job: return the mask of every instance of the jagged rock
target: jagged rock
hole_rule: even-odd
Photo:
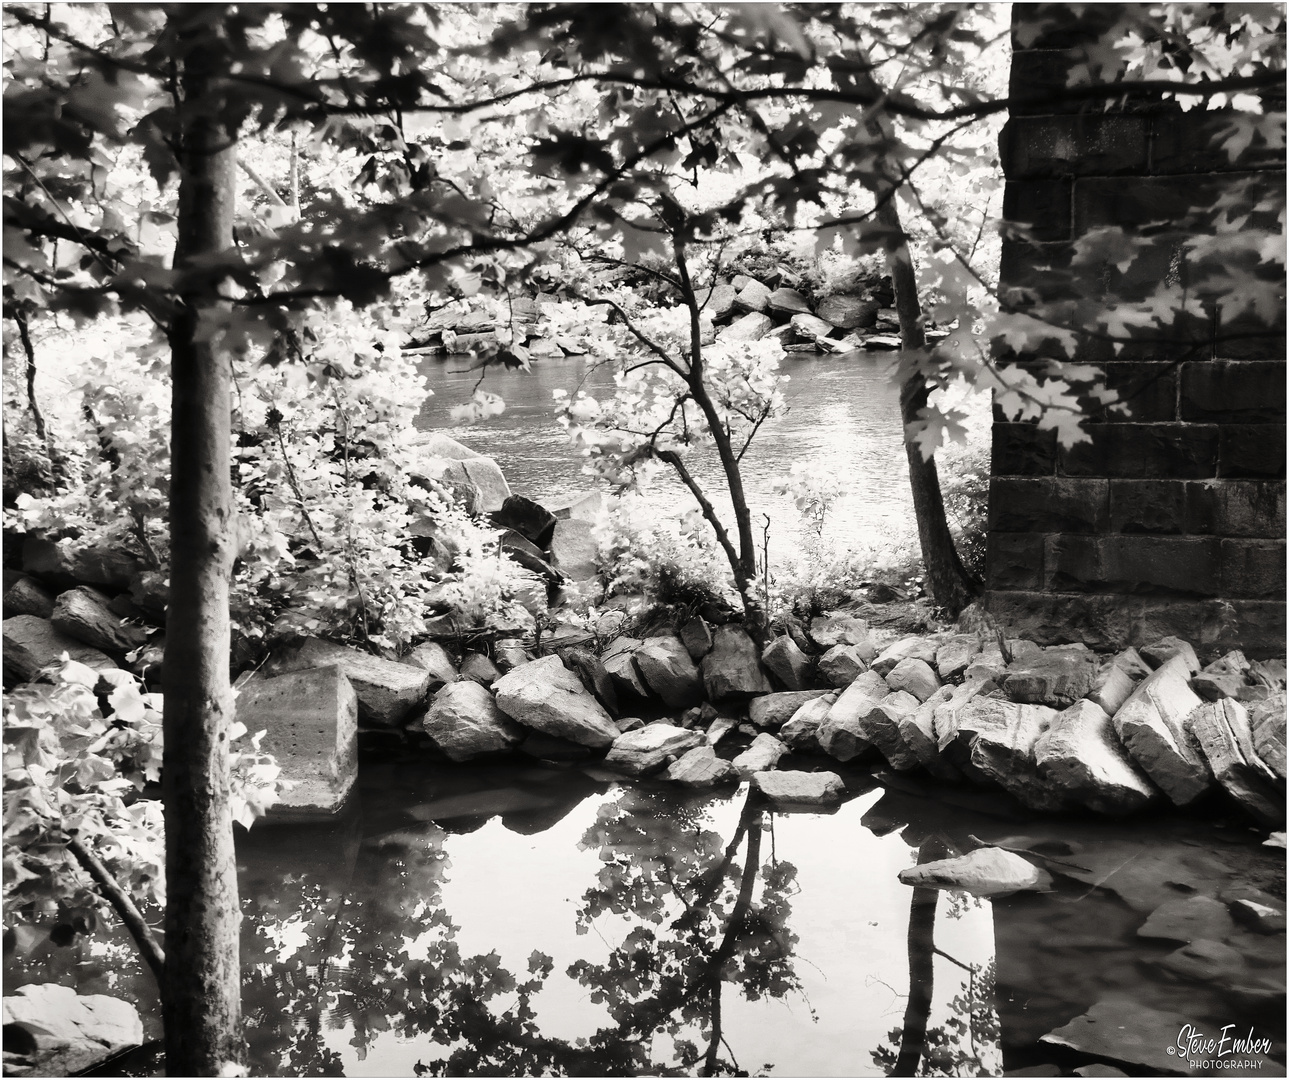
[[[1186,805],[1204,793],[1212,783],[1212,775],[1194,738],[1185,728],[1185,720],[1201,703],[1188,684],[1187,662],[1184,656],[1178,655],[1166,661],[1143,681],[1114,715],[1113,722],[1118,736],[1134,760],[1176,805]]]
[[[507,497],[500,508],[491,514],[492,521],[500,529],[514,530],[540,549],[548,547],[555,529],[556,517],[546,508],[525,496],[513,494]]]
[[[952,701],[958,687],[946,685],[940,688],[915,710],[897,716],[897,721],[900,738],[922,767],[932,775],[950,781],[962,780],[961,773],[940,754],[934,723],[934,715],[937,708]]]
[[[788,749],[779,739],[766,731],[756,737],[748,748],[734,758],[732,764],[738,775],[743,778],[747,778],[756,773],[773,769]]]
[[[821,650],[825,651],[840,645],[855,646],[862,650],[861,657],[866,663],[876,656],[876,648],[871,642],[869,625],[862,620],[849,615],[816,616],[810,623],[809,636]]]
[[[78,995],[74,988],[48,983],[21,986],[12,995],[3,997],[3,1022],[5,1029],[5,1075],[54,1077],[79,1075],[126,1048],[143,1044],[143,1025],[136,1007],[125,1001],[105,995]],[[11,1033],[18,1028],[30,1038],[30,1050],[20,1056],[12,1052],[18,1041]]]
[[[550,544],[551,562],[556,569],[574,581],[588,581],[596,578],[598,571],[598,544],[594,535],[594,527],[591,523],[570,518],[556,521]]]
[[[991,681],[1000,682],[1005,676],[1007,669],[1007,663],[1000,650],[995,645],[984,649],[972,658],[964,672],[964,682],[970,683]]]
[[[1286,932],[1286,915],[1283,908],[1278,908],[1249,899],[1240,898],[1231,902],[1228,909],[1234,920],[1243,926],[1259,933],[1268,935]]]
[[[556,520],[573,519],[596,523],[605,511],[605,497],[601,491],[595,490],[583,494],[565,497],[560,501],[552,503],[548,508]]]
[[[576,646],[560,651],[565,665],[577,673],[587,690],[591,692],[610,715],[616,716],[620,710],[614,681],[602,662],[588,648]]]
[[[1274,692],[1284,692],[1286,688],[1286,665],[1284,659],[1275,659],[1263,661],[1255,661],[1250,664],[1249,675],[1255,682],[1260,682]]]
[[[872,702],[866,707],[861,707],[856,720],[859,735],[867,742],[876,747],[892,767],[898,770],[908,770],[917,766],[918,760],[901,735],[900,720],[916,712],[921,702],[913,695],[903,690],[896,690],[877,701]]]
[[[307,638],[296,645],[280,651],[265,665],[264,674],[277,675],[335,664],[345,673],[357,694],[360,721],[376,726],[396,727],[426,701],[432,677],[429,671],[409,664],[386,660],[360,651],[317,638]]]
[[[771,291],[767,286],[754,279],[750,279],[739,289],[734,301],[734,307],[739,310],[753,313],[765,311],[769,303]]]
[[[1013,701],[1029,704],[1041,704],[1061,708],[1071,704],[1084,696],[1091,690],[1096,670],[1096,655],[1082,645],[1063,645],[1046,648],[1036,660],[1012,661],[1002,681],[1002,689]]]
[[[5,618],[25,614],[48,620],[54,611],[54,596],[32,578],[24,575],[14,582],[3,595],[3,611]]]
[[[619,732],[624,733],[642,728],[645,724],[644,720],[638,717],[625,717],[617,719],[616,722]]]
[[[1155,938],[1185,942],[1201,939],[1222,940],[1235,931],[1235,925],[1224,903],[1207,896],[1197,896],[1168,901],[1156,908],[1137,932],[1138,937]]]
[[[1031,809],[1056,810],[1062,808],[1063,800],[1042,778],[1035,759],[1035,749],[1038,739],[1050,726],[1056,715],[1056,711],[1046,706],[1019,703],[976,695],[957,711],[955,732],[947,747],[941,744],[955,765],[968,777],[977,782],[998,784]]]
[[[1227,698],[1238,699],[1248,684],[1243,675],[1228,673],[1210,673],[1202,672],[1191,679],[1191,687],[1203,701],[1214,702]]]
[[[749,719],[757,728],[774,730],[779,728],[795,715],[800,708],[809,701],[825,696],[828,692],[824,690],[809,690],[807,691],[792,691],[767,694],[753,699],[749,706]]]
[[[689,787],[710,787],[735,778],[736,774],[733,766],[730,762],[718,757],[709,744],[691,749],[667,768],[664,774],[664,778]]]
[[[678,638],[661,636],[647,639],[634,651],[634,661],[646,685],[669,706],[683,709],[699,703],[703,697],[703,682],[688,652]]]
[[[768,309],[777,312],[791,314],[809,314],[810,308],[808,303],[802,294],[793,289],[781,287],[773,291],[769,296],[767,302]]]
[[[583,686],[577,675],[566,668],[558,656],[545,656],[519,667],[498,679],[493,688],[498,707],[514,720],[541,733],[595,749],[607,748],[620,736],[618,729],[603,708]]]
[[[1131,695],[1140,681],[1149,676],[1151,670],[1134,648],[1129,647],[1102,665],[1094,678],[1092,687],[1087,696],[1112,717]]]
[[[792,330],[798,337],[812,342],[817,339],[829,337],[834,328],[830,323],[809,313],[800,313],[792,316],[790,323]]]
[[[1139,650],[1141,656],[1152,668],[1157,669],[1172,657],[1180,655],[1184,661],[1188,678],[1200,672],[1200,666],[1193,648],[1188,642],[1174,636],[1167,636]]]
[[[869,669],[863,657],[865,653],[874,654],[873,646],[839,644],[828,649],[818,661],[819,674],[827,685],[839,689],[843,689],[848,686],[860,675]]]
[[[3,621],[3,665],[5,672],[19,682],[35,681],[45,669],[61,667],[61,655],[66,652],[70,658],[97,671],[109,671],[118,669],[116,663],[102,651],[86,645],[56,629],[51,622],[33,615],[17,615]]]
[[[1224,699],[1201,705],[1188,716],[1187,723],[1197,740],[1215,779],[1230,796],[1261,823],[1270,827],[1284,825],[1284,799],[1274,788],[1275,773],[1257,757],[1246,711],[1237,700]]]
[[[840,761],[848,761],[866,752],[871,746],[861,729],[859,718],[875,702],[885,696],[890,690],[880,675],[871,670],[859,676],[840,696],[814,734],[821,750]]]
[[[974,657],[979,654],[981,650],[978,642],[974,636],[961,635],[950,639],[936,648],[934,665],[941,680],[948,680],[964,673]]]
[[[897,351],[903,348],[902,338],[892,334],[875,334],[866,336],[862,340],[862,347],[869,351]]]
[[[1249,673],[1251,666],[1250,662],[1244,653],[1237,649],[1228,652],[1203,667],[1201,671],[1202,674],[1233,674],[1243,676]]]
[[[703,738],[699,733],[666,723],[656,722],[620,735],[614,742],[604,760],[606,766],[637,776],[645,775],[658,771],[671,761],[700,744]]]
[[[650,692],[636,664],[634,656],[635,652],[645,644],[641,639],[628,637],[620,637],[614,641],[601,657],[602,663],[612,679],[618,695],[633,695],[640,698],[650,697]]]
[[[714,320],[722,319],[734,309],[737,290],[730,284],[721,283],[709,290],[698,292],[698,299],[705,312],[710,314]]]
[[[1051,876],[1022,857],[998,847],[982,847],[965,855],[923,863],[900,871],[898,878],[902,884],[924,888],[960,889],[979,897],[1000,897],[1023,891],[1049,891],[1052,881]]]
[[[30,536],[24,540],[22,551],[22,571],[57,588],[70,588],[84,584],[115,591],[128,590],[132,578],[144,568],[143,561],[126,551],[110,546],[79,546],[73,540],[52,541]]]
[[[754,341],[763,338],[771,329],[773,324],[769,316],[756,312],[749,312],[725,327],[717,336],[718,341]]]
[[[713,636],[713,647],[701,662],[702,678],[708,700],[714,703],[728,699],[770,693],[773,689],[765,672],[761,667],[757,647],[747,632],[737,625],[726,625],[717,628]]]
[[[427,641],[415,647],[401,658],[402,663],[428,671],[431,676],[429,684],[431,687],[451,682],[457,678],[458,670],[446,648],[437,642]]]
[[[531,659],[520,642],[512,639],[497,641],[494,646],[494,659],[499,669],[503,674],[527,662]]]
[[[1084,699],[1057,714],[1048,730],[1038,738],[1035,748],[1035,757],[1041,773],[1052,787],[1067,797],[1100,813],[1118,815],[1134,812],[1159,795],[1158,789],[1134,764],[1116,736],[1110,716],[1095,702]]]
[[[143,628],[125,625],[109,608],[109,599],[97,590],[85,585],[62,592],[57,598],[50,621],[55,629],[89,646],[110,654],[119,655],[137,648],[147,640],[147,633]]]
[[[887,683],[892,690],[905,691],[917,699],[919,704],[931,697],[940,687],[940,681],[931,665],[923,660],[913,657],[907,657],[894,666],[885,676]]]
[[[485,687],[491,687],[496,680],[500,677],[501,673],[492,660],[482,653],[470,652],[463,655],[459,678],[471,680]]]
[[[809,773],[800,771],[766,771],[753,774],[751,783],[772,802],[782,805],[837,805],[845,796],[845,787],[840,777],[830,772]]]
[[[549,581],[559,582],[563,580],[563,575],[547,560],[545,552],[515,530],[507,530],[500,537],[499,544],[501,551],[522,567]]]
[[[696,664],[712,650],[713,640],[711,630],[707,622],[700,616],[694,616],[686,621],[680,630],[680,639]]]
[[[936,646],[934,642],[926,638],[915,636],[910,636],[898,640],[890,645],[871,661],[870,668],[884,677],[902,661],[909,658],[919,659],[928,664],[934,663]]]
[[[804,690],[811,682],[810,660],[795,643],[790,636],[779,636],[766,647],[761,656],[763,666],[776,676],[782,684],[792,691]]]
[[[947,698],[935,706],[933,712],[933,730],[939,753],[946,760],[945,753],[956,737],[958,714],[970,701],[980,694],[985,693],[994,685],[991,681],[977,681],[969,680],[958,686],[942,688],[951,692]]]
[[[806,752],[819,749],[816,737],[817,730],[826,718],[838,695],[833,690],[801,705],[779,729],[778,736],[791,750]]]
[[[275,756],[283,777],[293,783],[269,812],[275,817],[328,816],[337,812],[345,802],[357,777],[357,733],[358,699],[352,685],[338,666],[332,665],[265,678],[253,677],[239,687],[235,701],[235,717],[251,732],[265,731],[261,750]]]
[[[414,445],[416,459],[412,475],[419,475],[451,486],[474,490],[475,513],[489,513],[500,510],[512,493],[502,471],[492,458],[486,457],[447,437],[435,432],[420,434]]]
[[[709,746],[717,746],[725,736],[738,727],[738,723],[735,718],[727,716],[717,716],[711,722],[706,733],[706,741]]]
[[[1273,771],[1283,784],[1286,777],[1286,697],[1283,692],[1253,705],[1249,712],[1249,717],[1255,752],[1259,759]]]
[[[851,330],[871,327],[875,324],[879,307],[876,302],[858,297],[843,295],[836,295],[825,298],[818,304],[817,315],[832,325],[843,330]]]

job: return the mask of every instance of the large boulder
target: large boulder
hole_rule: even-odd
[[[1238,701],[1227,698],[1201,705],[1186,720],[1196,739],[1216,780],[1234,800],[1262,824],[1271,828],[1283,827],[1285,821],[1284,798],[1276,789],[1275,773],[1257,756],[1246,710]]]
[[[235,702],[235,716],[250,732],[265,731],[261,749],[275,757],[283,778],[292,783],[269,812],[274,818],[307,818],[332,815],[342,808],[357,778],[357,694],[339,666],[333,665],[264,678],[256,676],[239,686]]]
[[[1009,664],[1001,686],[1011,700],[1022,703],[1046,705],[1061,708],[1072,704],[1084,696],[1091,690],[1096,672],[1096,657],[1085,645],[1052,645],[1034,659],[1016,660]]]
[[[55,597],[33,578],[22,574],[5,592],[3,598],[3,611],[5,618],[23,614],[33,615],[48,620],[53,613]]]
[[[44,670],[60,667],[62,654],[66,653],[69,658],[100,672],[117,670],[117,664],[107,655],[98,649],[88,646],[56,629],[51,622],[33,615],[17,615],[3,621],[3,670],[18,682],[30,682],[40,677]]]
[[[564,575],[548,561],[546,552],[515,530],[509,528],[500,536],[499,545],[502,552],[516,563],[544,580],[559,583],[564,581]]]
[[[735,625],[717,627],[713,635],[713,646],[701,662],[702,678],[708,700],[718,702],[733,698],[742,698],[771,692],[773,688],[759,660],[759,651],[752,639],[742,627]]]
[[[793,315],[810,313],[810,305],[801,293],[793,289],[785,287],[781,287],[774,290],[769,296],[767,302],[768,309],[777,313]]]
[[[869,671],[858,677],[836,700],[825,719],[816,730],[815,737],[821,751],[841,761],[848,761],[861,755],[871,748],[871,744],[863,733],[859,717],[890,691],[883,678],[875,672]]]
[[[1117,815],[1133,812],[1159,796],[1159,791],[1146,775],[1137,768],[1118,739],[1109,714],[1094,702],[1085,698],[1060,712],[1036,743],[1035,756],[1041,773],[1050,784],[1068,798],[1101,813]]]
[[[910,656],[896,664],[885,676],[887,683],[892,690],[904,691],[916,698],[919,703],[923,702],[933,695],[940,687],[940,681],[931,665],[922,659]]]
[[[709,624],[700,616],[696,615],[686,621],[680,629],[679,636],[693,660],[698,663],[711,651],[714,642]]]
[[[637,776],[656,772],[673,760],[704,743],[699,733],[662,722],[655,722],[620,735],[615,740],[604,760],[606,766]]]
[[[416,646],[401,658],[402,663],[428,671],[431,677],[429,683],[431,687],[456,681],[458,673],[457,666],[445,647],[438,642],[428,641]]]
[[[337,664],[353,686],[358,698],[359,720],[375,727],[397,727],[426,702],[433,677],[429,671],[409,664],[386,660],[361,651],[316,638],[308,638],[275,654],[264,667],[264,674],[277,675]]]
[[[1101,707],[1111,718],[1132,694],[1141,680],[1149,676],[1152,669],[1147,665],[1134,648],[1129,647],[1100,666],[1087,697]]]
[[[703,698],[703,684],[698,669],[683,644],[677,637],[658,636],[646,639],[634,652],[634,661],[645,684],[670,707],[682,709],[697,705]]]
[[[738,292],[735,297],[733,306],[738,310],[746,312],[764,312],[768,306],[771,293],[770,288],[755,279],[749,279]]]
[[[884,677],[902,661],[908,658],[918,659],[928,664],[934,664],[936,652],[936,643],[931,639],[915,636],[909,636],[898,640],[886,648],[871,661],[870,668]]]
[[[490,515],[495,526],[504,530],[513,530],[540,549],[546,548],[550,543],[555,528],[556,518],[554,514],[538,503],[524,496],[513,494],[506,498],[501,507]]]
[[[775,638],[762,652],[762,663],[789,691],[800,691],[805,689],[811,684],[811,667],[809,658],[796,644],[791,637],[786,635]]]
[[[499,466],[492,458],[486,457],[439,433],[429,432],[419,436],[415,446],[416,458],[413,468],[413,475],[420,475],[458,489],[471,492],[474,512],[491,513],[500,510],[512,493]]]
[[[734,758],[732,762],[733,767],[740,777],[747,778],[755,773],[773,769],[781,758],[788,750],[784,743],[768,732],[763,732],[755,738],[748,748]]]
[[[837,774],[829,772],[781,771],[764,771],[753,774],[752,783],[767,799],[779,806],[835,806],[844,799],[846,792],[844,783]]]
[[[844,689],[860,675],[869,669],[863,655],[867,653],[870,657],[875,654],[872,646],[838,644],[830,648],[819,658],[818,665],[819,675],[828,686],[839,689]]]
[[[708,787],[734,779],[737,775],[731,763],[717,756],[711,745],[702,745],[689,750],[667,768],[663,774],[665,779],[690,787]]]
[[[874,327],[879,307],[876,301],[848,295],[834,295],[820,301],[816,314],[838,329],[848,330]]]
[[[957,711],[955,734],[946,749],[953,763],[969,778],[978,782],[997,784],[1033,810],[1059,810],[1065,801],[1043,778],[1036,762],[1036,744],[1057,716],[1056,711],[1046,706],[1013,702],[977,694]]]
[[[721,341],[754,341],[765,337],[773,325],[771,318],[760,312],[750,312],[743,315],[720,331],[716,338]]]
[[[1201,669],[1194,648],[1189,642],[1174,636],[1167,636],[1141,648],[1140,655],[1152,668],[1157,669],[1174,657],[1180,656],[1184,664],[1188,677],[1199,673]]]
[[[3,998],[3,1015],[5,1051],[4,1072],[6,1076],[39,1076],[48,1077],[80,1075],[123,1050],[144,1043],[144,1028],[137,1009],[129,1002],[105,995],[78,995],[73,988],[52,983],[24,985]],[[26,1043],[21,1053],[16,1052],[22,1043]],[[21,1042],[18,1033],[26,1036]]]
[[[920,704],[916,697],[904,690],[896,690],[877,701],[873,701],[859,710],[856,722],[859,734],[867,742],[874,745],[892,767],[900,771],[912,769],[920,763],[917,756],[905,742],[901,732],[901,720],[916,712]]]
[[[617,694],[643,699],[650,696],[650,692],[635,661],[634,654],[645,643],[640,639],[628,637],[619,637],[612,642],[602,655],[601,662],[612,680]]]
[[[774,730],[779,728],[796,714],[803,705],[828,693],[824,690],[807,690],[766,694],[751,700],[749,707],[749,718],[754,725],[759,728]]]
[[[1188,685],[1188,661],[1184,655],[1174,655],[1143,681],[1114,715],[1113,722],[1118,736],[1134,760],[1176,805],[1186,805],[1202,795],[1212,784],[1212,774],[1194,737],[1186,728],[1185,719],[1203,703]]]
[[[804,752],[819,750],[816,734],[819,727],[826,719],[838,695],[833,690],[806,702],[800,706],[778,731],[778,737],[792,750]]]
[[[616,716],[620,713],[618,699],[614,681],[601,660],[588,648],[581,646],[575,646],[559,651],[566,666],[577,672],[586,688],[591,692],[611,716]]]
[[[589,522],[570,518],[558,520],[555,524],[550,544],[551,562],[556,569],[574,581],[590,581],[596,578],[599,566],[598,543],[595,537],[595,526]]]
[[[526,731],[498,708],[491,693],[479,682],[467,679],[446,684],[436,694],[430,707],[421,721],[421,725],[434,744],[451,760],[460,762],[513,749],[523,741]]]
[[[87,645],[112,655],[120,655],[138,648],[147,641],[147,632],[142,627],[125,624],[121,618],[110,610],[110,599],[90,586],[81,586],[62,592],[57,598],[50,621],[55,628]]]
[[[1023,891],[1049,891],[1052,881],[1050,874],[1017,855],[998,847],[982,847],[965,855],[922,863],[899,872],[898,879],[903,884],[921,888],[960,889],[979,897],[1000,897]]]
[[[543,734],[595,749],[608,748],[619,736],[619,731],[606,711],[585,688],[576,674],[566,668],[558,656],[553,655],[540,658],[513,670],[496,681],[493,688],[498,708],[521,724]]]
[[[941,680],[948,680],[964,674],[971,661],[981,652],[980,644],[975,635],[956,635],[938,646],[935,653],[935,668]]]

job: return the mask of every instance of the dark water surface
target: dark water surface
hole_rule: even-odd
[[[921,1074],[989,1075],[1054,1060],[1068,1068],[1090,1059],[1038,1044],[1039,1037],[1115,994],[1213,1031],[1230,1022],[1273,1038],[1279,1076],[1284,1062],[1284,936],[1254,942],[1266,955],[1234,985],[1180,979],[1158,965],[1179,943],[1142,939],[1136,932],[1156,903],[1238,881],[1283,890],[1283,853],[1260,847],[1254,832],[1168,817],[1122,824],[1011,818],[1003,805],[962,789],[881,788],[859,770],[845,773],[851,798],[833,814],[772,814],[743,787],[698,795],[651,783],[626,784],[601,771],[536,763],[466,767],[407,760],[365,764],[358,797],[341,819],[324,826],[259,825],[240,837],[245,1009],[253,1075],[590,1075],[734,1073],[793,1076],[886,1076],[920,1023],[927,1031]],[[906,866],[973,844],[972,837],[1053,852],[1075,878],[1058,876],[1055,891],[986,902],[959,892],[916,892],[896,880]],[[143,1002],[156,1034],[155,992],[129,946],[118,941],[57,949],[46,944],[7,964],[7,982],[58,981]],[[930,1001],[909,997],[911,966]]]

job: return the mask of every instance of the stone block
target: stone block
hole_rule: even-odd
[[[1186,483],[1182,481],[1160,480],[1116,480],[1109,481],[1109,527],[1106,531],[1118,533],[1141,533],[1162,535],[1179,534],[1185,531]]]
[[[992,477],[1007,476],[1049,476],[1056,473],[1057,445],[1054,431],[1040,430],[1033,423],[997,422],[992,426],[991,451],[991,473]]]
[[[934,694],[940,687],[940,680],[931,666],[926,660],[911,655],[901,660],[885,674],[885,678],[892,691],[903,691],[913,696],[920,705]]]
[[[651,693],[635,661],[635,651],[645,643],[641,640],[629,637],[621,637],[614,640],[600,659],[613,681],[615,690],[620,696],[624,695],[641,699],[650,697]]]
[[[264,678],[257,676],[240,685],[235,701],[235,717],[252,733],[265,730],[260,749],[276,757],[282,777],[293,784],[269,812],[274,818],[328,816],[342,809],[357,777],[357,733],[358,699],[353,687],[339,666],[331,665]]]
[[[1186,726],[1186,718],[1203,703],[1188,686],[1189,672],[1184,657],[1174,656],[1143,681],[1112,718],[1116,733],[1136,763],[1176,805],[1187,805],[1210,788],[1213,778],[1197,742]]]
[[[1012,701],[1027,704],[1040,704],[1060,708],[1068,707],[1092,690],[1096,669],[1096,655],[1082,645],[1051,646],[1035,658],[1015,660],[1008,667],[1001,684],[1003,690]]]
[[[663,775],[665,779],[690,787],[700,788],[709,787],[735,779],[737,775],[731,763],[717,756],[711,746],[704,745],[690,749],[668,767]]]
[[[1068,800],[1079,803],[1097,812],[1116,815],[1131,813],[1159,796],[1159,791],[1144,773],[1134,764],[1115,733],[1110,715],[1092,700],[1080,700],[1060,712],[1035,744],[1035,760],[1044,779]]]
[[[1284,797],[1274,786],[1275,774],[1257,755],[1247,713],[1240,703],[1230,699],[1200,705],[1188,718],[1188,723],[1201,748],[1215,779],[1233,800],[1265,827],[1282,828],[1285,822]]]
[[[860,676],[841,693],[816,731],[816,739],[823,752],[841,761],[848,761],[866,752],[871,746],[860,730],[859,715],[890,691],[883,678],[873,670]]]
[[[810,659],[795,643],[790,636],[776,637],[762,652],[762,664],[789,690],[804,690],[811,684],[812,676]]]
[[[1286,486],[1284,481],[1231,480],[1186,483],[1186,503],[1184,531],[1193,534],[1214,534],[1228,537],[1281,538],[1285,535],[1285,520]]]
[[[556,523],[556,516],[543,506],[524,496],[512,494],[505,499],[500,509],[491,514],[492,521],[498,528],[514,530],[539,548],[546,548],[550,543]]]
[[[1086,429],[1091,441],[1060,448],[1059,467],[1062,474],[1072,476],[1144,479],[1203,479],[1215,476],[1218,458],[1219,428],[1215,425],[1168,423],[1149,424],[1131,423],[1091,425]]]
[[[1140,681],[1149,675],[1151,669],[1140,656],[1134,648],[1130,647],[1102,665],[1096,675],[1087,697],[1112,717],[1131,695]]]
[[[1115,392],[1118,404],[1127,405],[1127,412],[1089,401],[1089,411],[1098,421],[1116,423],[1124,422],[1135,423],[1171,422],[1177,420],[1177,383],[1176,364],[1170,361],[1123,361],[1107,360],[1099,365],[1103,371],[1105,387]]]
[[[987,579],[991,588],[1002,590],[1037,589],[1042,587],[1044,581],[1045,535],[1040,533],[1003,533],[991,532],[987,538]]]
[[[496,681],[493,688],[497,706],[515,721],[540,733],[595,749],[608,748],[620,734],[607,712],[585,688],[577,675],[566,668],[558,656],[545,656],[515,669]]]
[[[825,690],[809,690],[766,694],[752,699],[749,705],[749,719],[757,728],[774,730],[779,728],[790,719],[808,702],[826,696],[829,692]]]
[[[1038,242],[1068,240],[1071,236],[1072,214],[1071,198],[1073,186],[1070,180],[1061,178],[1008,180],[1004,190],[1003,213],[1004,220],[1029,227],[1031,236]]]
[[[990,481],[989,500],[989,527],[991,531],[1011,533],[1042,532],[1103,532],[1106,528],[1110,486],[1109,481],[1048,477],[1038,478],[996,477]]]
[[[810,307],[804,296],[799,292],[791,288],[779,287],[769,294],[766,303],[766,308],[777,313],[793,315],[810,313]]]
[[[746,312],[764,312],[768,305],[771,294],[771,290],[765,285],[754,279],[749,279],[737,293],[734,302],[735,309]]]
[[[736,773],[742,778],[749,778],[755,773],[766,771],[775,768],[779,760],[788,750],[787,746],[769,732],[763,732],[756,737],[748,748],[733,759],[731,763]]]
[[[1188,677],[1193,676],[1201,670],[1196,653],[1190,642],[1181,637],[1169,635],[1141,646],[1139,653],[1140,657],[1152,670],[1156,670],[1175,657],[1180,657]]]
[[[1001,787],[1031,809],[1056,810],[1064,807],[1065,799],[1042,778],[1035,756],[1037,741],[1050,727],[1058,713],[1046,706],[1017,703],[976,694],[957,709],[952,728],[940,741],[941,749],[968,778],[980,783],[992,783]]]
[[[708,701],[715,703],[734,698],[739,699],[772,692],[773,688],[760,662],[759,651],[748,633],[740,626],[732,625],[719,626],[714,633],[712,650],[703,658],[701,665],[702,679]]]
[[[117,665],[108,655],[61,632],[49,621],[33,615],[18,615],[3,620],[3,666],[5,673],[18,682],[30,682],[42,677],[42,672],[60,667],[62,654],[97,671],[108,672],[117,670]]]
[[[1010,96],[1017,99],[1010,110],[1012,116],[1061,113],[1076,113],[1084,110],[1084,103],[1070,99],[1064,94],[1070,69],[1075,63],[1086,62],[1086,54],[1080,49],[1041,48],[1014,52],[1010,80]]]
[[[646,639],[634,652],[634,662],[645,684],[669,706],[682,709],[698,704],[703,698],[703,683],[697,667],[679,638],[659,636]],[[622,677],[614,672],[619,666],[611,665],[606,659],[606,667],[616,679]]]
[[[1254,704],[1249,709],[1250,728],[1256,755],[1280,779],[1282,786],[1286,778],[1286,696],[1281,692]]]
[[[306,638],[297,644],[280,651],[271,658],[263,669],[266,675],[278,675],[337,664],[353,686],[358,698],[359,719],[365,723],[382,727],[397,727],[426,701],[433,676],[429,671],[409,664],[390,661],[318,638]]]
[[[1151,171],[1157,174],[1200,173],[1246,170],[1252,168],[1284,169],[1283,148],[1270,147],[1258,136],[1233,159],[1226,146],[1232,118],[1243,115],[1232,109],[1183,111],[1172,109],[1153,116],[1150,137]]]
[[[1286,424],[1229,424],[1221,426],[1217,458],[1216,476],[1223,478],[1238,478],[1280,480],[1285,478]]]
[[[1180,396],[1180,419],[1189,421],[1231,423],[1283,423],[1285,418],[1286,364],[1283,359],[1277,361],[1226,361],[1210,360],[1184,363],[1181,367]]]
[[[1220,593],[1217,541],[1211,539],[1133,535],[1114,535],[1098,538],[1058,534],[1047,539],[1044,557],[1046,586],[1053,591],[1106,591],[1124,593],[1139,592],[1151,587],[1172,592],[1214,596]]]
[[[1030,591],[1007,592],[996,589],[991,579],[986,599],[988,611],[1001,623],[1023,630],[1028,637],[1042,644],[1050,644],[1081,641],[1096,649],[1118,649],[1129,642],[1133,624],[1133,611],[1122,596]]]
[[[816,312],[817,316],[835,327],[844,330],[871,328],[875,325],[879,306],[877,302],[852,296],[842,295],[834,295],[820,301]]]
[[[1275,598],[1284,596],[1286,591],[1286,544],[1284,540],[1239,540],[1225,539],[1220,542],[1221,574],[1221,595],[1234,598]]]
[[[1094,113],[1036,117],[1017,116],[1008,121],[1000,138],[1000,152],[1008,180],[1089,175],[1102,176],[1146,171],[1148,117],[1140,116]]]
[[[779,729],[778,736],[790,749],[805,752],[819,750],[816,735],[819,727],[826,719],[838,696],[835,691],[830,691],[801,705]]]
[[[936,648],[935,667],[941,680],[948,680],[964,674],[970,664],[981,651],[980,643],[974,635],[961,635],[950,639]]]
[[[1139,227],[1161,222],[1183,220],[1192,209],[1211,205],[1223,186],[1209,175],[1201,177],[1188,176],[1092,177],[1076,180],[1073,194],[1073,218],[1077,236],[1099,226]]]
[[[33,578],[22,574],[5,592],[3,598],[3,613],[6,618],[19,615],[31,615],[44,619],[49,619],[53,613],[55,597]]]
[[[819,675],[827,685],[842,690],[868,669],[863,657],[866,652],[871,656],[873,652],[871,644],[867,649],[862,646],[838,644],[829,649],[819,658],[818,665]]]

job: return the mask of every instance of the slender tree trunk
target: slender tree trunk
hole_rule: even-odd
[[[932,888],[913,888],[907,937],[909,988],[898,1056],[890,1076],[914,1077],[925,1049],[927,1027],[933,998],[934,980],[934,930],[939,891]],[[919,864],[944,857],[944,847],[933,841],[923,844],[919,854]]]
[[[170,331],[172,362],[172,426],[170,504],[170,586],[164,670],[164,785],[167,892],[163,1002],[167,1075],[212,1076],[237,1068],[244,1059],[240,1009],[239,906],[229,793],[228,732],[233,713],[228,664],[230,634],[228,600],[233,551],[233,515],[230,476],[230,361],[200,328],[201,319],[223,306],[215,290],[186,292]],[[231,135],[213,113],[187,116],[183,122],[176,267],[232,246],[236,158]],[[196,43],[187,55],[181,84],[185,101],[207,107],[215,87],[211,50]]]

